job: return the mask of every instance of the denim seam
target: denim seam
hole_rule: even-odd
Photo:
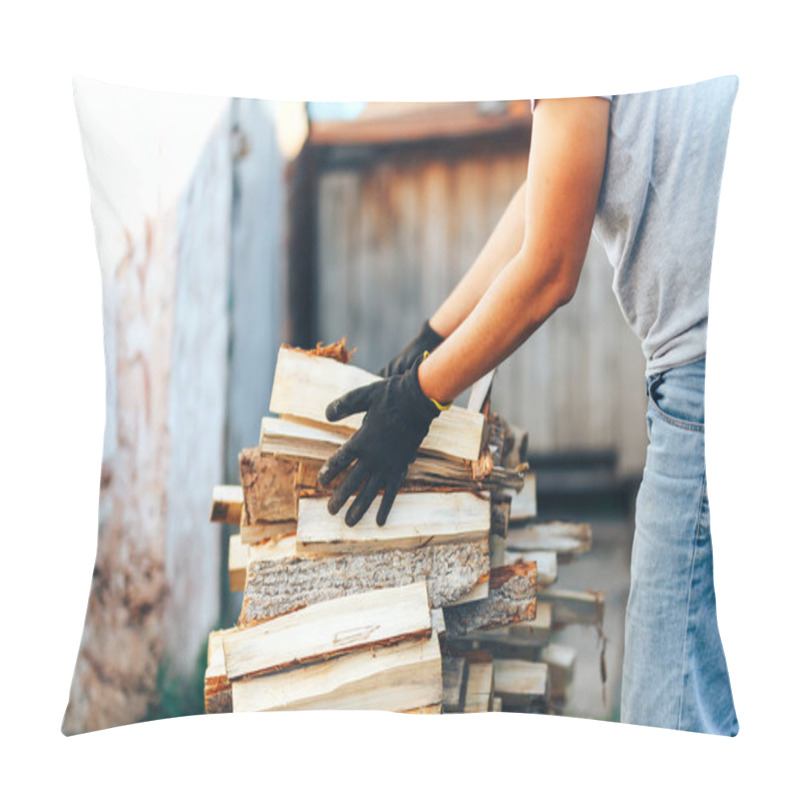
[[[653,375],[646,379],[646,393],[653,406],[656,413],[660,416],[663,421],[672,426],[681,429],[693,432],[704,433],[704,424],[681,419],[673,416],[662,410],[655,397],[655,392],[664,380],[664,372]]]
[[[656,411],[663,421],[675,427],[689,431],[702,433],[704,430],[704,425],[700,423],[694,423],[682,420],[667,414],[659,408],[655,401],[652,401]]]
[[[687,597],[682,662],[681,690],[679,703],[677,727],[681,729],[684,698],[686,694],[686,682],[688,677],[687,660],[687,654],[689,635],[689,623],[693,584],[699,535],[702,524],[702,513],[706,483],[706,473],[704,469],[701,485],[700,497],[693,545]]]

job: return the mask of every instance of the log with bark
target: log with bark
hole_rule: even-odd
[[[323,601],[376,589],[401,586],[423,580],[427,581],[432,607],[448,606],[460,602],[463,596],[477,586],[488,597],[490,569],[488,539],[464,543],[429,544],[413,550],[379,550],[363,553],[318,557],[304,557],[297,552],[295,535],[277,541],[250,547],[245,589],[239,625],[243,627]]]
[[[426,582],[420,582],[401,587],[377,590],[322,602],[251,627],[228,632],[222,635],[227,678],[232,681],[239,678],[279,671],[299,664],[331,658],[348,652],[415,639],[431,638],[431,617]]]
[[[489,629],[536,618],[537,572],[536,563],[522,563],[493,568],[490,573],[488,597],[444,609],[445,623],[448,634],[454,636],[462,636],[478,629]]]

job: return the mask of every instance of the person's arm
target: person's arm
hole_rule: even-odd
[[[439,347],[418,367],[419,386],[426,395],[443,403],[452,399],[512,353],[559,307],[569,301],[575,292],[588,245],[604,171],[610,106],[608,100],[593,97],[540,100],[534,115],[527,181],[525,185],[524,238],[519,249],[497,275],[481,299]]]
[[[512,198],[495,228],[476,259],[447,298],[429,320],[430,327],[445,339],[460,325],[481,299],[495,278],[505,266],[519,251],[523,243],[525,231],[526,184],[525,181]]]
[[[384,491],[376,518],[379,525],[384,524],[402,480],[442,403],[459,394],[518,347],[546,318],[573,296],[587,249],[604,170],[609,112],[609,102],[596,98],[539,101],[534,118],[528,175],[525,193],[524,234],[521,246],[497,275],[482,298],[442,344],[424,361],[420,355],[410,369],[341,396],[326,407],[326,418],[333,423],[355,413],[367,412],[361,426],[323,466],[317,479],[324,488],[345,470],[347,475],[332,493],[327,508],[336,515],[351,495],[358,493],[345,515],[347,525],[356,525],[380,491]]]
[[[452,333],[476,305],[496,276],[519,250],[523,242],[525,227],[525,184],[523,183],[510,202],[480,253],[455,288],[430,319],[425,321],[416,336],[377,373],[384,378],[407,371],[425,351],[432,352]]]

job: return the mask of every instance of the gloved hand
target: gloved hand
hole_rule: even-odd
[[[407,371],[424,352],[431,352],[444,341],[443,337],[431,328],[427,320],[417,335],[400,353],[378,372],[380,376],[386,378],[396,374],[400,374]]]
[[[419,446],[427,434],[432,421],[441,411],[421,390],[417,373],[423,357],[419,357],[408,371],[354,390],[331,402],[326,409],[326,418],[333,423],[357,412],[366,412],[362,425],[323,466],[318,477],[320,485],[327,486],[357,458],[356,462],[329,499],[328,511],[335,515],[351,495],[360,490],[348,509],[344,520],[348,526],[353,526],[360,520],[380,490],[384,492],[377,515],[377,525],[384,524],[409,465],[415,459]]]

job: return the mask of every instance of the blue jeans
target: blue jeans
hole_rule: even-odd
[[[723,649],[717,624],[704,450],[704,402],[705,358],[647,378],[648,405],[647,420],[649,442],[641,487],[637,495],[635,529],[631,559],[631,584],[626,614],[621,706],[621,722],[733,736],[739,731]]]

